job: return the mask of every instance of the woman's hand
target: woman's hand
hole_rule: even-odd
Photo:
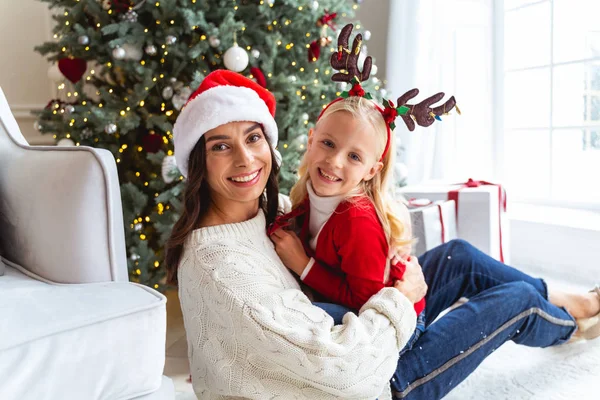
[[[402,280],[398,280],[394,283],[394,287],[406,296],[413,304],[418,302],[425,297],[428,289],[422,270],[417,257],[412,256],[400,257],[400,262],[404,264],[406,267]]]
[[[294,232],[285,230],[281,228],[273,232],[270,236],[271,239],[275,245],[275,249],[282,262],[286,267],[294,272],[299,276],[301,276],[310,259],[306,254],[301,241]]]

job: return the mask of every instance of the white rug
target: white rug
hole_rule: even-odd
[[[505,399],[558,400],[595,400],[600,398],[600,338],[595,341],[571,344],[545,349],[530,348],[517,345],[511,342],[507,343],[484,361],[476,371],[446,397],[447,400],[477,400],[486,399],[501,400]]]

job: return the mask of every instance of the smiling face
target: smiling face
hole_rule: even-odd
[[[224,210],[230,207],[238,207],[242,205],[255,206],[264,190],[272,167],[272,157],[268,142],[260,125],[253,122],[232,122],[220,126],[205,133],[206,159],[206,180],[210,188],[212,202]]]
[[[320,121],[314,131],[309,137],[306,158],[308,170],[314,191],[320,196],[330,196],[345,195],[357,187],[362,180],[367,181],[380,171],[383,165],[379,160],[381,145],[374,129],[367,123],[353,117],[351,113],[344,111],[336,111]]]

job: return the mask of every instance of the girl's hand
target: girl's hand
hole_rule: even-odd
[[[407,260],[410,256],[410,255],[406,250],[405,248],[401,248],[397,249],[392,247],[391,246],[388,255],[389,260],[390,258],[390,265],[394,265],[400,263],[404,265],[405,263],[406,265]]]
[[[285,230],[280,228],[271,233],[270,237],[275,245],[275,249],[282,262],[286,267],[294,272],[299,276],[301,276],[310,259],[306,254],[301,241],[294,232]]]
[[[406,267],[402,280],[399,280],[394,283],[394,287],[406,296],[413,304],[418,302],[426,296],[428,288],[422,270],[417,257],[412,256],[408,256],[400,261],[403,262]]]

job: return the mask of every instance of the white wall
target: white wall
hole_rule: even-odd
[[[388,37],[389,13],[391,0],[363,0],[356,14],[357,18],[362,24],[359,30],[363,32],[368,29],[371,33],[371,39],[366,42],[368,55],[374,57],[378,70],[376,76],[382,80],[386,81],[386,52]]]
[[[38,45],[51,38],[51,19],[47,4],[36,0],[21,0],[14,2],[7,0],[0,0],[2,4],[0,8],[0,53],[2,57],[0,64],[0,85],[8,100],[12,110],[26,139],[32,144],[53,144],[52,135],[42,135],[34,129],[33,125],[35,118],[31,114],[31,110],[43,108],[51,98],[56,96],[54,86],[47,77],[47,72],[49,64],[42,56],[33,51],[34,46]]]

